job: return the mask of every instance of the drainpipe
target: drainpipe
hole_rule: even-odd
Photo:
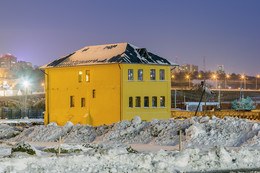
[[[46,97],[47,101],[47,106],[46,104],[47,108],[47,113],[48,111],[47,118],[47,124],[51,123],[50,122],[49,117],[49,74],[42,70],[39,71],[43,72],[47,77],[47,89],[46,87],[47,94],[46,92],[47,98]]]
[[[118,65],[118,66],[120,70],[120,120],[121,122],[122,120],[121,105],[122,105],[121,102],[122,101],[121,94],[122,96],[121,89],[122,91],[121,86],[122,86],[121,81],[122,83],[121,74],[121,67],[119,62]]]

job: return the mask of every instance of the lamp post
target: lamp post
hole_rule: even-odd
[[[29,83],[28,81],[24,81],[23,86],[24,84],[25,92],[25,96],[24,107],[25,117],[28,117],[26,116],[27,114],[26,115],[27,107],[27,95]]]
[[[257,84],[258,80],[257,82],[258,78],[260,78],[260,75],[257,75],[256,78],[256,91],[257,89]]]
[[[220,91],[221,87],[219,84],[218,89],[219,87],[219,93],[218,100],[219,104],[218,108],[221,108],[220,104],[221,106],[221,99],[220,101],[221,94],[220,93],[221,89]]]
[[[242,97],[242,83],[245,78],[245,75],[241,75],[241,79],[240,90],[240,101]]]
[[[211,77],[216,80],[216,90],[217,88],[217,82],[218,84],[217,79],[217,75],[215,74]]]
[[[230,78],[230,75],[228,73],[225,77],[225,88],[226,90],[227,80],[228,79]]]
[[[186,77],[184,78],[188,79],[189,87],[190,90],[190,75],[186,75]]]

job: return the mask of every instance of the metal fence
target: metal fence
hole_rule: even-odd
[[[42,118],[43,120],[44,116],[44,110],[40,109],[29,109],[25,111],[26,110],[16,109],[8,109],[2,108],[4,109],[0,109],[0,118],[3,119],[19,119],[24,118],[26,117],[35,119],[36,118],[38,119]]]
[[[206,112],[206,116],[210,116],[208,117],[212,118],[212,116],[215,116],[219,118],[224,118],[226,116],[241,118],[245,119],[256,120],[260,120],[260,112],[256,112],[248,111],[249,112],[241,111],[235,111],[229,110],[231,111],[208,111]],[[194,116],[195,116],[195,111],[180,111],[172,110],[171,113],[171,117],[177,118],[178,117],[185,117],[190,118]],[[197,116],[205,116],[205,112],[201,111],[198,111],[197,114]]]

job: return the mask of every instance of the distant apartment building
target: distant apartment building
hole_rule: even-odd
[[[224,65],[217,65],[217,71],[216,72],[220,74],[225,73],[224,69]]]
[[[5,71],[12,70],[10,71],[14,71],[20,69],[27,69],[32,68],[32,63],[24,61],[17,61],[17,57],[14,57],[16,56],[9,54],[5,54],[7,55],[1,55],[0,58],[0,68],[5,68]]]
[[[3,68],[11,69],[15,68],[17,62],[17,58],[14,56],[10,54],[8,54],[0,56],[0,67]]]
[[[23,69],[27,69],[32,68],[32,63],[27,62],[23,61],[18,61],[17,63],[17,57],[16,57],[13,55],[10,54],[0,55],[0,90],[5,89],[9,89],[9,88],[14,86],[17,84],[19,80],[16,75],[18,70]],[[6,87],[7,86],[9,87]]]
[[[25,69],[32,68],[32,63],[24,61],[18,61],[17,64],[17,68],[21,68]]]
[[[184,64],[180,66],[178,66],[174,69],[173,70],[174,73],[184,72],[185,73],[191,73],[198,72],[198,66],[197,65],[189,64]]]

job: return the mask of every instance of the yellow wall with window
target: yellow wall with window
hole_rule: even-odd
[[[123,80],[122,78],[123,86],[122,90],[123,108],[123,120],[130,120],[136,116],[140,116],[142,120],[146,120],[149,121],[153,118],[161,119],[165,119],[170,118],[171,104],[171,87],[170,70],[170,66],[156,65],[148,65],[140,64],[142,65],[134,64],[124,64],[122,74],[123,72]],[[138,69],[143,69],[143,80],[141,81],[138,80]],[[128,80],[128,70],[133,68],[133,80]],[[135,107],[136,101],[136,97],[141,97],[141,107]],[[152,97],[157,97],[157,107],[152,107]],[[165,107],[160,107],[160,97],[165,97]],[[145,96],[149,98],[149,107],[144,107],[144,100]],[[164,80],[160,80],[160,69],[164,70],[164,74],[165,78]],[[151,69],[155,69],[155,80],[151,80]],[[133,108],[129,108],[129,97],[133,97]]]
[[[89,124],[94,126],[106,124],[110,124],[115,122],[120,121],[120,66],[117,64],[108,64],[106,65],[91,65],[87,66],[65,67],[44,69],[47,74],[46,77],[46,82],[47,84],[49,79],[49,89],[46,84],[46,101],[45,124],[48,124],[48,114],[49,116],[49,122],[55,122],[59,125],[64,125],[68,120],[75,124],[79,123],[82,124]],[[82,98],[85,98],[85,107],[81,107]],[[74,102],[74,107],[71,107],[71,96],[73,96]],[[86,73],[88,73],[89,81],[86,81]],[[95,98],[93,98],[93,89],[94,91]],[[82,73],[82,76],[79,74]]]

